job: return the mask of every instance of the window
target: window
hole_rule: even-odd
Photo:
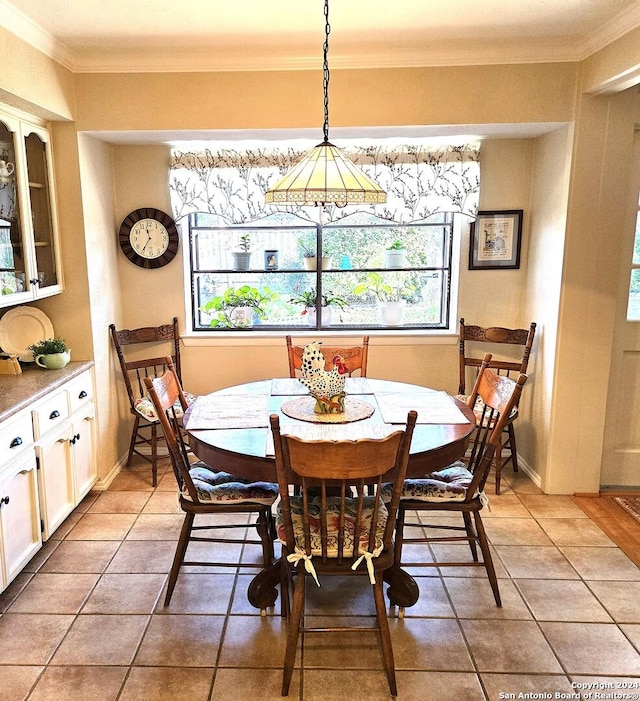
[[[640,321],[640,198],[639,200],[637,210],[632,266],[627,313],[627,320],[632,321]]]
[[[219,216],[207,213],[195,213],[188,216],[193,331],[225,331],[251,327],[255,330],[292,330],[305,328],[343,330],[401,327],[405,329],[447,329],[449,322],[453,242],[453,214],[437,213],[419,222],[400,224],[359,212],[322,226],[290,213],[278,212],[250,224],[230,225]]]

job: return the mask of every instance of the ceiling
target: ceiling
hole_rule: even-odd
[[[0,24],[71,70],[81,72],[131,71],[319,69],[321,64],[324,21],[322,0],[173,0],[0,0]],[[331,34],[329,55],[331,68],[352,67],[387,67],[559,61],[581,60],[640,24],[640,0],[395,0],[333,0],[330,9]]]

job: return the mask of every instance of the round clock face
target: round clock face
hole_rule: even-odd
[[[176,255],[179,241],[177,229],[171,217],[160,210],[148,208],[141,208],[132,212],[123,220],[119,232],[119,244],[125,256],[135,264],[144,268],[155,268],[163,266],[170,262]]]

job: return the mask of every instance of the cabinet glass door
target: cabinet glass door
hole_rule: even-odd
[[[55,251],[55,241],[52,214],[52,201],[50,189],[47,142],[36,132],[31,132],[25,138],[25,143],[28,177],[28,184],[35,249],[36,268],[35,279],[40,290],[58,284]]]
[[[25,250],[20,223],[20,217],[18,191],[17,183],[19,174],[19,164],[16,159],[15,134],[4,122],[0,121],[0,296],[11,295],[23,292],[26,288],[25,272],[27,268],[25,264]]]

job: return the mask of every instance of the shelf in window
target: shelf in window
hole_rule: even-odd
[[[45,184],[43,183],[29,182],[29,187],[35,189],[45,189]]]
[[[35,241],[35,246],[38,247],[47,247],[51,245],[51,243],[47,241]]]

